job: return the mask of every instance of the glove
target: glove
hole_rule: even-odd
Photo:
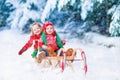
[[[22,49],[18,52],[18,55],[22,55],[22,53],[26,50]]]
[[[32,58],[36,58],[36,56],[38,52],[38,50],[34,50],[32,54],[31,53]]]

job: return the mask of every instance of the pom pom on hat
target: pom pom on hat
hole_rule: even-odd
[[[43,24],[43,28],[45,32],[47,26],[50,26],[48,25],[55,26],[51,23],[53,22],[47,21]]]

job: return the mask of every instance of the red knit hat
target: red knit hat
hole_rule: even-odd
[[[46,21],[43,25],[43,30],[45,31],[47,26],[50,26],[48,25],[55,26],[51,23],[53,22]]]

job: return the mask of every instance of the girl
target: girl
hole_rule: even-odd
[[[65,40],[61,40],[59,36],[56,31],[55,32],[54,25],[50,22],[48,21],[43,24],[43,28],[44,32],[42,33],[41,37],[43,41],[40,45],[40,49],[38,50],[43,51],[46,53],[46,56],[51,56],[50,54],[50,52],[51,50],[53,54],[53,52],[56,54],[51,55],[53,56],[57,56],[62,55],[62,52],[58,54],[57,54],[59,49],[63,48],[64,43],[65,45]],[[54,68],[57,62],[55,61],[57,60],[51,60],[52,64],[52,68]]]
[[[44,50],[46,52],[46,56],[50,56],[48,52],[46,51],[49,50],[51,47],[54,51],[55,52],[57,53],[60,48],[63,48],[64,43],[65,45],[65,40],[61,40],[59,36],[56,31],[55,32],[54,25],[50,22],[48,21],[43,24],[43,29],[44,31],[41,36],[43,42],[40,44],[40,50]],[[62,55],[61,53],[60,55]]]
[[[38,53],[39,42],[37,42],[41,40],[41,35],[43,31],[41,25],[38,23],[34,23],[31,25],[31,29],[32,35],[31,35],[29,40],[28,41],[22,48],[18,53],[18,55],[23,55],[21,54],[27,50],[27,49],[31,47],[34,42],[34,50],[31,56],[36,59],[37,51]]]

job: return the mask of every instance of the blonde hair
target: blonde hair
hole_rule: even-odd
[[[43,30],[41,25],[40,24],[35,22],[36,23],[31,24],[31,28],[30,26],[31,30],[33,36],[34,35],[33,28],[34,25],[36,25]]]

